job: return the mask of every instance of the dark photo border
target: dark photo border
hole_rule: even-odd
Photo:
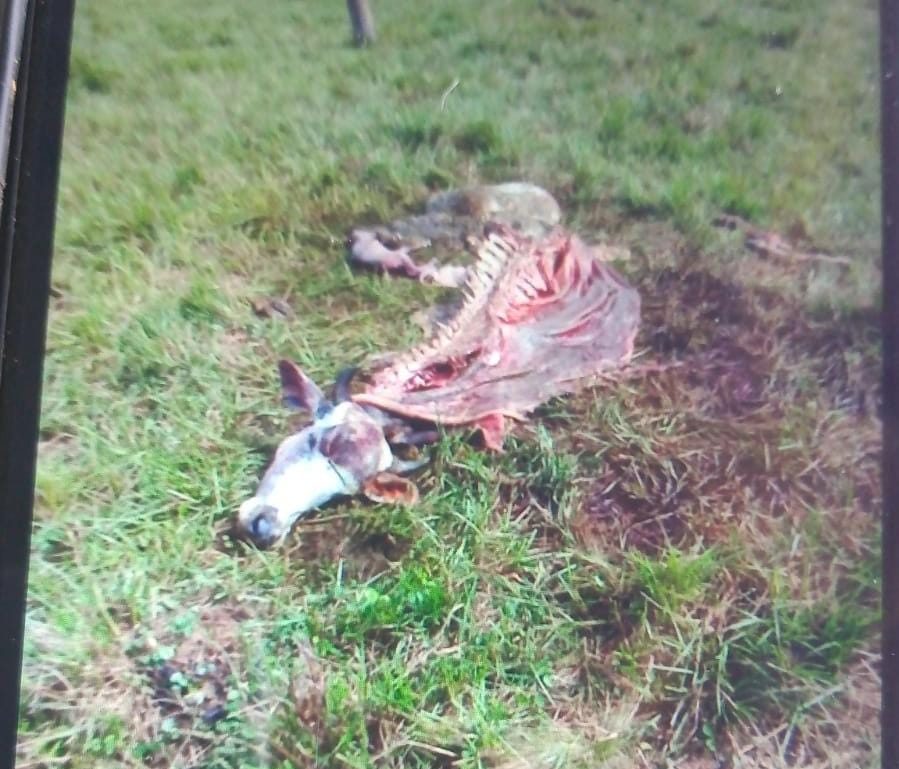
[[[26,590],[40,410],[40,398],[61,145],[74,4],[73,0],[7,0],[2,9],[2,56],[3,78],[0,88],[3,150],[0,159],[4,179],[2,216],[0,220],[0,767],[14,766]]]

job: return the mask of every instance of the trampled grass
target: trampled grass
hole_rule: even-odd
[[[542,768],[568,766],[875,766],[877,762],[879,548],[877,258],[879,246],[876,4],[761,0],[729,9],[701,0],[660,4],[521,0],[375,3],[380,42],[368,51],[351,48],[344,4],[271,0],[267,3],[86,0],[77,7],[44,396],[19,749],[20,766],[381,766]],[[322,382],[368,353],[411,344],[420,334],[408,316],[439,296],[430,288],[349,272],[341,243],[349,228],[414,211],[431,191],[476,181],[536,181],[557,195],[573,230],[630,249],[618,266],[641,290],[645,312],[638,346],[649,358],[685,364],[548,403],[500,456],[485,456],[450,434],[419,478],[423,500],[413,510],[344,502],[301,524],[283,549],[262,554],[234,544],[223,533],[274,447],[297,421],[279,405],[274,363],[291,356]],[[710,221],[726,211],[853,259],[851,268],[760,260]],[[250,302],[269,296],[286,301],[293,317],[256,317]]]

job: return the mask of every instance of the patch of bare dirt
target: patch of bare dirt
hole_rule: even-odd
[[[657,411],[688,412],[719,419],[742,419],[757,411],[770,416],[778,413],[780,401],[777,393],[772,391],[777,363],[777,346],[770,319],[787,312],[788,302],[770,292],[759,289],[750,290],[708,272],[695,269],[683,272],[670,268],[664,268],[643,282],[644,315],[636,347],[648,352],[648,359],[660,362],[663,368],[646,376],[639,384],[643,393],[640,405]]]
[[[132,654],[136,672],[143,680],[144,707],[143,720],[152,736],[164,735],[167,745],[145,762],[152,766],[200,766],[211,750],[226,738],[214,726],[233,712],[231,701],[245,701],[248,677],[246,641],[241,632],[242,624],[251,617],[251,612],[235,600],[220,603],[200,605],[159,619],[133,643]],[[265,745],[255,745],[254,752],[267,753],[300,766],[314,765],[313,754],[296,740],[297,728],[310,738],[317,751],[331,749],[341,737],[324,718],[327,666],[306,643],[292,641],[286,662],[291,674],[288,694],[292,704],[283,703],[281,691],[275,692],[271,701],[261,702],[258,693],[253,696],[267,714],[264,729]],[[252,717],[250,710],[242,707],[241,717]]]
[[[881,677],[872,654],[863,654],[837,678],[832,689],[815,704],[811,713],[793,725],[789,722],[770,726],[760,723],[735,728],[726,733],[722,762],[726,769],[846,769],[877,765],[880,745],[880,701]]]
[[[345,514],[329,515],[325,512],[322,518],[317,517],[297,524],[288,544],[288,551],[291,557],[318,569],[332,570],[339,562],[344,574],[349,578],[360,580],[369,579],[391,568],[392,564],[402,559],[409,548],[409,543],[384,532],[363,531]]]
[[[138,666],[151,687],[151,698],[160,719],[170,719],[183,733],[191,735],[201,750],[209,745],[210,739],[204,738],[201,727],[210,727],[226,716],[229,693],[243,677],[239,662],[242,658],[240,626],[251,615],[237,603],[221,603],[197,608],[189,615],[189,622],[180,633],[170,626],[161,626],[142,639],[144,663]]]

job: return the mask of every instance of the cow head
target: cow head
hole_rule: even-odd
[[[308,411],[313,417],[312,423],[284,440],[278,448],[254,495],[240,506],[236,523],[237,533],[260,547],[269,547],[283,540],[297,520],[335,497],[357,494],[367,482],[391,466],[393,457],[380,423],[369,411],[351,401],[348,396],[349,372],[338,378],[334,400],[329,400],[309,377],[290,361],[280,361],[279,368],[284,402],[291,407]]]

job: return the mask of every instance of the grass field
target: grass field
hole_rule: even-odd
[[[841,0],[753,0],[747,3],[532,0],[374,3],[380,41],[365,52],[351,48],[343,2],[271,0],[265,3],[79,0],[76,16],[44,390],[19,749],[24,767],[614,767],[872,767],[878,765],[879,474],[879,188],[876,3]],[[225,534],[236,506],[249,493],[276,444],[298,421],[279,405],[275,361],[291,356],[321,382],[368,353],[410,345],[421,333],[408,317],[440,295],[435,289],[349,272],[341,240],[351,227],[414,212],[432,191],[472,182],[519,179],[540,183],[557,196],[572,230],[630,250],[617,266],[641,291],[645,311],[637,347],[650,358],[687,364],[549,403],[498,457],[479,453],[458,436],[445,437],[419,481],[423,499],[413,510],[344,502],[301,524],[283,549],[262,553],[234,544]],[[760,259],[710,221],[726,211],[852,259],[851,267]],[[251,301],[278,296],[293,309],[292,319],[256,317]]]

